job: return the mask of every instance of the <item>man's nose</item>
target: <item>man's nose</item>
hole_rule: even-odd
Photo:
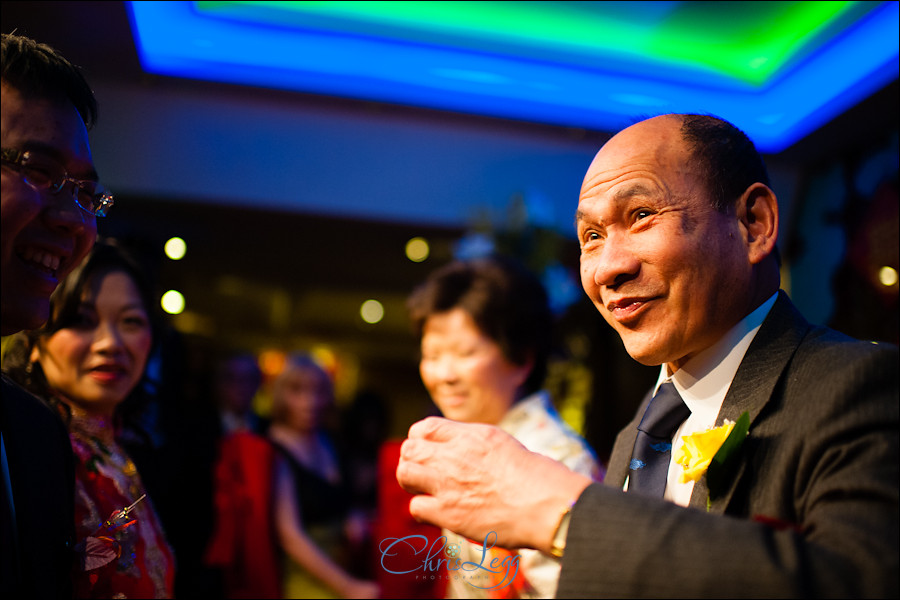
[[[612,234],[607,237],[601,248],[582,257],[582,278],[588,277],[585,283],[590,283],[594,286],[614,288],[622,283],[635,277],[640,269],[641,262],[627,240],[627,236],[623,234]]]
[[[95,222],[95,217],[80,207],[77,201],[77,195],[79,188],[72,183],[67,182],[58,193],[53,194],[48,192],[42,194],[45,207],[43,212],[45,220],[52,228],[78,234]]]

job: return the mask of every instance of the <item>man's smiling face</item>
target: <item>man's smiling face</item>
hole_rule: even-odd
[[[644,365],[671,363],[674,368],[714,343],[744,316],[747,290],[751,288],[751,266],[737,216],[714,210],[705,184],[680,133],[681,118],[669,115],[638,123],[613,137],[598,153],[588,171],[582,187],[576,221],[581,254],[581,278],[584,289],[606,321],[617,331],[630,355]]]
[[[23,329],[33,329],[43,324],[49,316],[49,297],[59,283],[78,263],[90,249],[96,236],[96,219],[76,205],[69,183],[58,195],[32,188],[14,166],[3,164],[2,169],[2,206],[0,210],[0,255],[2,266],[2,334],[7,335]],[[56,103],[41,99],[23,97],[15,88],[2,81],[2,104],[0,108],[2,147],[31,152],[43,161],[61,166],[74,178],[85,180],[96,179],[85,126],[79,114],[72,105]]]

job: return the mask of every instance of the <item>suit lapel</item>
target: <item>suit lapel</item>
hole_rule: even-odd
[[[722,425],[726,419],[736,421],[744,411],[748,412],[750,419],[749,438],[753,436],[753,424],[770,399],[782,373],[791,359],[803,337],[809,329],[809,325],[795,308],[784,292],[780,291],[776,301],[746,353],[727,393],[716,421],[717,426]],[[733,497],[738,484],[746,468],[746,453],[743,453],[723,494],[710,502],[709,511],[715,513],[723,513]],[[705,476],[695,483],[689,505],[706,510],[707,506],[708,489]]]

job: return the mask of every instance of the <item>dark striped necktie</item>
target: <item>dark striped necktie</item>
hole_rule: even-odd
[[[665,491],[672,446],[672,437],[678,428],[691,413],[671,382],[665,382],[659,389],[652,399],[639,425],[629,469],[628,491],[662,499]]]

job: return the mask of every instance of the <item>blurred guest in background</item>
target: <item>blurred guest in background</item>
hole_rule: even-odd
[[[212,383],[221,423],[221,433],[225,435],[238,431],[249,431],[264,435],[268,424],[253,410],[253,400],[262,383],[262,373],[256,357],[249,353],[234,352],[224,357],[217,364],[214,381]]]
[[[347,532],[352,530],[350,508],[351,499],[334,445],[323,427],[323,418],[334,402],[332,383],[327,373],[310,357],[303,355],[291,356],[273,385],[272,424],[268,434],[278,453],[276,464],[274,513],[277,538],[285,555],[283,592],[284,598],[319,598],[326,597],[375,598],[379,592],[377,585],[357,578],[349,572],[350,565],[341,564],[347,538]]]
[[[373,526],[373,539],[376,544],[375,576],[383,596],[387,598],[420,599],[444,598],[447,580],[446,574],[437,567],[433,570],[423,565],[422,550],[440,546],[440,538],[444,535],[439,527],[414,519],[406,508],[413,496],[398,485],[395,474],[400,458],[400,451],[403,439],[389,439],[382,444],[377,455],[378,476],[377,495],[377,514]],[[408,540],[414,542],[410,547],[397,540]]]
[[[356,394],[351,403],[340,415],[340,435],[338,441],[338,449],[351,500],[351,510],[354,517],[353,522],[359,526],[358,531],[350,534],[350,538],[358,542],[351,546],[349,560],[357,569],[356,574],[368,578],[376,578],[383,570],[377,567],[376,555],[379,541],[374,535],[378,515],[379,473],[378,459],[382,447],[387,439],[392,415],[385,398],[374,390],[363,390]],[[396,486],[396,479],[391,476],[391,483]]]
[[[3,34],[0,88],[0,137],[2,141],[2,193],[0,199],[0,255],[2,259],[2,336],[39,327],[47,320],[50,309],[49,297],[57,285],[84,257],[96,238],[96,216],[105,214],[113,200],[98,184],[86,133],[97,117],[96,98],[79,70],[53,49],[23,36]],[[47,406],[3,375],[0,403],[0,597],[71,598],[71,568],[74,539],[74,474],[72,454],[64,424]]]
[[[143,380],[154,337],[151,315],[151,294],[138,265],[115,244],[98,243],[81,265],[66,278],[52,297],[50,319],[43,328],[19,335],[7,362],[10,376],[58,409],[66,421],[76,462],[75,526],[81,560],[75,574],[75,595],[80,598],[103,598],[124,597],[167,598],[173,596],[175,561],[136,466],[117,439],[132,422],[130,416],[139,413],[144,391]]]
[[[217,408],[215,421],[208,429],[215,432],[215,455],[211,467],[215,523],[206,547],[204,563],[220,572],[223,595],[227,598],[281,598],[281,571],[272,515],[275,450],[264,435],[265,423],[252,411],[252,402],[262,382],[262,374],[256,358],[250,353],[235,352],[218,359],[211,387]]]
[[[459,422],[497,425],[531,450],[557,460],[574,471],[598,480],[603,474],[586,442],[560,419],[542,386],[546,372],[553,326],[545,289],[535,276],[512,259],[498,256],[464,262],[459,260],[436,271],[408,298],[410,316],[421,343],[420,374],[429,394],[445,417]],[[526,598],[554,598],[560,570],[559,560],[535,550],[506,551],[492,548],[491,539],[470,541],[446,529],[448,544],[460,544],[460,563],[481,566],[449,571],[447,596],[455,598],[521,597]],[[518,559],[519,571],[491,573],[489,556],[499,558],[497,565],[508,557]]]

